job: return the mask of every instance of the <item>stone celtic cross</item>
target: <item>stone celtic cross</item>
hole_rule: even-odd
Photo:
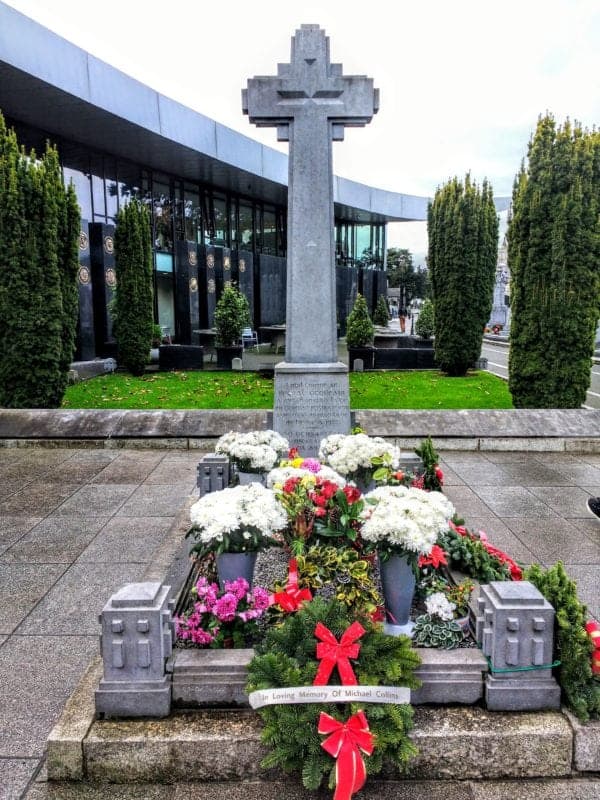
[[[372,80],[364,76],[344,76],[341,64],[330,64],[328,39],[318,25],[302,25],[292,39],[290,64],[278,64],[278,75],[253,77],[242,94],[243,110],[258,127],[277,127],[278,140],[289,141],[286,327],[286,359],[275,367],[275,398],[273,427],[285,436],[306,455],[316,455],[320,439],[331,433],[350,433],[350,417],[347,367],[337,357],[336,293],[332,153],[332,140],[342,140],[345,126],[365,126],[378,110],[379,97]]]

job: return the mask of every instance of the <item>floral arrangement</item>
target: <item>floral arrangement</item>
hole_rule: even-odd
[[[286,439],[273,430],[267,430],[242,433],[232,431],[220,437],[215,447],[215,453],[227,455],[240,472],[268,472],[277,464],[282,454],[287,453],[289,449],[289,444]]]
[[[350,435],[334,434],[327,437],[320,442],[319,458],[349,480],[354,480],[366,486],[373,478],[374,469],[384,464],[396,471],[399,467],[400,452],[397,447],[387,442],[382,437],[370,437],[363,433]]]
[[[258,632],[257,620],[264,615],[270,604],[269,594],[264,588],[256,586],[251,589],[245,579],[239,578],[234,581],[225,581],[223,592],[215,583],[209,583],[205,577],[200,577],[191,591],[192,597],[192,608],[189,613],[175,618],[176,634],[181,641],[202,647],[220,648],[231,647],[244,647]]]
[[[490,544],[484,531],[471,532],[463,525],[458,525],[451,521],[440,537],[439,544],[445,551],[450,566],[468,575],[481,583],[487,583],[498,580],[520,580],[522,576],[522,570],[510,557]]]
[[[267,474],[266,482],[267,488],[274,488],[281,487],[288,479],[295,478],[314,477],[335,482],[338,486],[343,487],[346,483],[344,478],[329,467],[321,464],[317,461],[313,459],[303,459],[303,461],[310,461],[319,464],[319,468],[316,472],[314,468],[308,468],[303,466],[299,467],[291,465],[287,465],[276,467]]]
[[[384,560],[395,554],[408,556],[416,563],[418,555],[428,555],[432,550],[439,535],[448,528],[448,521],[454,514],[454,507],[442,493],[425,491],[400,485],[379,487],[365,496],[366,504],[362,514],[364,520],[361,531],[363,542],[378,550]]]
[[[190,513],[192,525],[188,535],[196,539],[197,543],[193,550],[202,556],[210,552],[220,553],[229,552],[255,552],[273,545],[280,545],[284,542],[280,532],[287,526],[287,517],[274,492],[257,483],[229,488],[203,496],[191,508]]]
[[[453,619],[456,608],[456,604],[448,600],[447,595],[443,592],[435,592],[426,598],[425,603],[427,613],[431,616],[436,616],[443,621],[449,621]]]

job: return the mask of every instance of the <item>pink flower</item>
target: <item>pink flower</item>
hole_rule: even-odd
[[[321,468],[320,462],[316,459],[311,458],[307,458],[303,460],[301,467],[304,469],[308,470],[313,473],[318,473]]]
[[[270,595],[266,590],[259,586],[255,586],[252,590],[252,594],[254,603],[254,607],[258,610],[262,611],[269,607],[270,603]]]
[[[241,600],[245,596],[249,589],[249,584],[242,576],[233,581],[225,581],[224,583],[225,591],[234,595],[237,600]]]
[[[235,618],[238,602],[237,598],[233,593],[227,592],[215,602],[214,612],[215,616],[222,622],[232,622]]]
[[[192,641],[196,644],[203,646],[210,644],[212,642],[214,637],[207,631],[199,628],[191,632]]]

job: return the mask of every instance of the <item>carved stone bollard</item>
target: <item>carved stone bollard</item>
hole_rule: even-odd
[[[206,494],[224,489],[229,485],[230,475],[230,467],[229,460],[226,456],[213,454],[204,456],[200,461],[197,468],[197,484],[201,498]]]
[[[172,617],[174,601],[169,599],[170,588],[157,582],[127,584],[109,599],[99,618],[102,626],[101,647],[104,670],[104,675],[95,694],[96,712],[104,717],[139,717],[146,716],[165,717],[171,712],[171,679],[166,674],[166,660],[171,655],[174,636]]]
[[[487,707],[492,710],[521,710],[558,709],[560,705],[560,688],[552,675],[554,610],[534,585],[525,581],[497,581],[480,587],[476,611],[476,638],[484,654],[489,658],[490,670],[485,683],[485,695]]]

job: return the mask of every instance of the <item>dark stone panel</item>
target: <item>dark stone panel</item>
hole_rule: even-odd
[[[225,251],[223,247],[213,247],[214,263],[214,277],[216,284],[216,301],[218,302],[224,287],[224,275]],[[230,270],[228,269],[228,274],[230,274]]]
[[[376,271],[362,268],[360,269],[361,279],[360,283],[362,288],[361,293],[366,301],[369,313],[372,319],[375,305],[374,291],[375,289],[375,284],[374,277]]]
[[[243,250],[238,251],[232,251],[232,273],[233,279],[238,285],[240,290],[246,297],[248,301],[252,316],[254,327],[256,326],[256,321],[260,319],[260,310],[257,306],[258,293],[255,293],[254,272],[254,257],[252,252]]]
[[[208,288],[207,283],[208,279],[207,272],[206,247],[198,244],[197,249],[198,262],[197,266],[198,284],[199,320],[199,329],[206,329],[209,327],[208,320]]]
[[[204,354],[204,348],[200,346],[188,345],[163,345],[159,347],[159,368],[161,371],[176,370],[202,370],[204,366],[203,358]]]
[[[260,306],[261,310],[260,325],[275,325],[284,322],[286,318],[286,258],[262,254],[258,256],[260,269]]]
[[[112,333],[112,320],[109,310],[109,303],[113,299],[117,280],[116,276],[114,252],[114,226],[101,223],[92,223],[89,227],[91,267],[92,271],[94,319],[96,347],[98,355],[105,357],[114,357],[116,353],[116,341]]]
[[[77,329],[76,352],[75,360],[93,360],[96,355],[96,348],[94,324],[93,292],[88,221],[82,218],[78,243],[79,255],[78,287],[79,301],[79,316]]]
[[[387,298],[387,275],[385,271],[381,270],[377,270],[373,272],[374,290],[374,301],[376,305],[379,296],[382,295]]]
[[[427,348],[376,348],[375,353],[375,369],[391,369],[395,370],[414,369],[433,369],[435,366],[433,349]]]
[[[176,277],[175,303],[176,331],[176,339],[183,345],[196,344],[193,331],[200,329],[199,300],[198,260],[197,246],[194,242],[178,240],[177,243],[175,263]]]
[[[204,259],[206,280],[205,286],[206,296],[206,327],[211,329],[214,325],[214,315],[217,298],[217,280],[215,247],[211,246],[204,247],[205,255]]]
[[[336,267],[336,306],[339,336],[344,336],[346,332],[346,321],[348,316],[352,310],[358,291],[358,282],[359,272],[358,268],[352,267]]]

